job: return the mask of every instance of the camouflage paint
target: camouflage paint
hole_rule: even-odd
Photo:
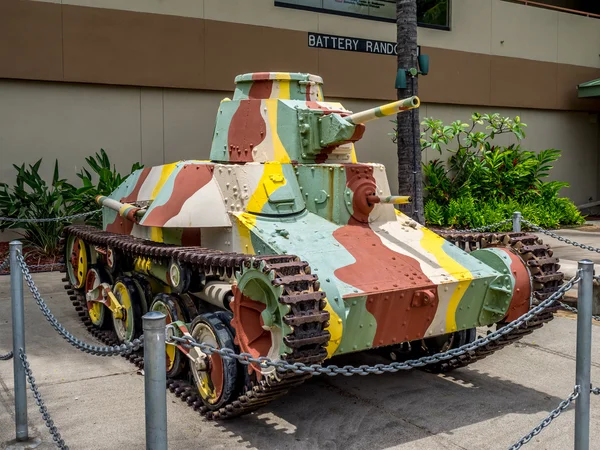
[[[376,320],[366,307],[367,298],[366,295],[345,300],[348,313],[346,321],[346,329],[353,331],[344,333],[340,343],[334,354],[341,354],[368,349],[373,347],[373,343],[378,325]]]
[[[351,191],[347,194],[345,169],[340,165],[331,165],[313,166],[299,165],[295,169],[304,197],[305,202],[309,210],[327,220],[339,224],[347,224],[352,214],[351,197]],[[350,205],[345,203],[350,201]]]
[[[499,320],[504,318],[506,314],[510,320],[514,320],[529,310],[532,287],[529,273],[518,255],[507,249],[501,248],[490,248],[488,252],[483,252],[479,250],[472,252],[473,256],[489,266],[494,267],[503,274],[490,289],[495,288],[493,299],[486,298],[482,310],[483,320]],[[505,305],[509,305],[509,310],[507,315],[505,310]]]
[[[361,138],[365,129],[364,125],[348,120],[351,112],[344,109],[341,104],[323,102],[322,79],[311,74],[266,72],[241,75],[235,78],[236,88],[232,99],[227,98],[222,101],[218,111],[210,157],[211,161],[228,162],[260,162],[275,161],[283,163],[296,162],[320,163],[329,160],[354,163],[356,159],[353,143]],[[398,111],[418,106],[418,100],[410,105],[408,100],[383,106],[376,111],[377,117],[394,114]]]
[[[227,161],[229,160],[228,153],[229,146],[228,139],[228,129],[233,117],[239,106],[238,102],[233,102],[229,99],[225,99],[221,101],[217,114],[217,118],[213,136],[211,151],[211,160]]]
[[[141,177],[143,173],[147,173],[148,169],[139,169],[132,173],[109,197],[120,201],[127,198],[137,189],[139,191],[138,185],[141,185],[146,176]],[[103,214],[103,229],[117,233],[129,234],[131,231],[130,222],[120,217],[117,211],[105,207],[102,208]]]
[[[304,204],[299,187],[295,179],[293,169],[290,165],[283,165],[277,162],[266,163],[261,167],[262,171],[262,175],[258,184],[258,188],[254,192],[247,203],[246,210],[251,213],[256,214],[276,215],[281,214],[289,214],[299,212],[304,208]]]

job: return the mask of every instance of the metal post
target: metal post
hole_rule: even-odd
[[[27,411],[26,382],[26,376],[25,369],[20,358],[20,349],[25,350],[24,315],[23,284],[23,279],[22,270],[17,259],[17,253],[22,251],[22,243],[19,241],[13,241],[9,243],[10,262],[11,298],[13,337],[13,353],[15,412],[16,441],[28,441]]]
[[[589,450],[590,414],[590,395],[591,383],[590,379],[591,365],[592,310],[594,263],[589,260],[583,260],[578,262],[578,267],[581,279],[578,286],[577,342],[576,361],[576,385],[580,386],[580,393],[576,401],[575,420],[575,450]]]
[[[152,310],[143,316],[144,346],[144,365],[146,440],[146,450],[167,450],[167,422],[166,399],[166,363],[165,340],[166,314]]]
[[[515,232],[521,232],[521,213],[519,212],[514,212],[512,218],[513,226],[512,231]]]

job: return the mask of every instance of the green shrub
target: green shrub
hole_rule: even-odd
[[[51,184],[47,184],[38,172],[42,161],[41,159],[34,164],[26,168],[24,164],[20,166],[13,165],[17,172],[15,185],[11,188],[5,183],[0,183],[0,216],[10,218],[31,219],[60,217],[73,214],[73,201],[76,197],[76,188],[65,180],[60,178],[58,166],[58,161],[55,161],[53,176]],[[24,229],[22,236],[26,244],[32,246],[41,254],[49,256],[56,256],[58,240],[63,225],[58,222],[29,223],[25,222],[2,222],[0,224],[0,229]]]
[[[423,164],[426,201],[425,206],[425,219],[428,224],[460,228],[473,228],[498,222],[510,217],[514,211],[521,211],[524,218],[542,227],[555,228],[561,225],[584,224],[585,220],[570,199],[558,197],[560,189],[568,187],[568,183],[557,181],[544,181],[549,175],[554,163],[560,156],[560,149],[547,149],[537,152],[524,150],[519,143],[506,146],[492,146],[491,141],[500,134],[512,134],[518,141],[524,137],[526,124],[521,123],[518,116],[513,119],[501,117],[497,114],[489,115],[473,114],[470,125],[457,120],[447,127],[441,121],[428,118],[423,121],[424,129],[421,135],[421,148],[450,153],[447,162],[436,159]],[[486,131],[474,131],[478,125],[484,127]]]
[[[513,212],[520,211],[523,217],[533,223],[546,228],[556,228],[562,225],[577,225],[582,224],[584,220],[578,210],[567,198],[557,198],[547,202],[538,201],[532,202],[520,202],[513,200],[504,201],[488,200],[483,201],[467,196],[458,199],[454,199],[446,206],[441,205],[432,199],[428,199],[425,204],[425,216],[427,224],[456,228],[474,228],[499,222],[511,217]],[[501,231],[511,230],[512,223],[497,229]]]
[[[96,195],[108,195],[128,177],[119,174],[113,166],[112,171],[108,155],[101,148],[101,153],[85,159],[91,170],[97,175],[97,181],[85,167],[78,175],[84,185],[78,188],[59,176],[58,161],[55,161],[52,181],[48,184],[39,173],[42,159],[27,167],[24,164],[20,166],[13,165],[17,172],[14,186],[10,186],[6,183],[0,183],[0,217],[24,219],[57,218],[96,210],[100,208],[95,201]],[[22,237],[25,245],[34,248],[34,252],[41,256],[50,257],[58,256],[58,240],[67,221],[37,223],[21,221],[14,222],[0,221],[0,230],[11,229],[16,230]],[[98,226],[101,222],[100,214],[86,218],[85,222]],[[132,166],[132,171],[142,166],[136,163]]]
[[[111,167],[110,159],[104,150],[100,148],[100,152],[85,159],[92,172],[83,167],[77,175],[82,181],[83,186],[77,190],[77,202],[74,208],[75,213],[86,212],[90,212],[99,208],[95,200],[98,195],[108,195],[112,192],[127,179],[129,175],[143,166],[137,162],[133,164],[129,173],[124,176],[119,173],[114,165]],[[101,215],[98,214],[89,218],[87,222],[92,225],[101,226]]]

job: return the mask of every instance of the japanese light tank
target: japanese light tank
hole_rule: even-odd
[[[355,114],[336,103],[324,101],[321,77],[302,73],[265,73],[237,75],[233,98],[224,98],[218,108],[209,160],[182,161],[135,171],[110,196],[97,198],[103,212],[102,230],[88,225],[66,226],[63,239],[67,288],[83,321],[94,334],[108,343],[130,341],[141,334],[141,316],[150,309],[166,313],[169,332],[224,349],[291,362],[326,364],[338,355],[368,351],[398,359],[413,358],[453,348],[475,340],[477,327],[503,327],[557,290],[564,278],[550,249],[534,236],[523,233],[436,233],[401,213],[394,205],[410,201],[406,196],[392,196],[383,164],[357,162],[355,143],[361,139],[368,121],[419,107],[419,98],[413,97]],[[167,373],[171,389],[209,418],[229,418],[255,410],[310,377],[211,355],[181,345],[167,344]],[[549,309],[493,343],[456,358],[430,365],[429,370],[447,371],[481,359],[553,319]],[[139,363],[142,359],[140,351],[130,358]]]

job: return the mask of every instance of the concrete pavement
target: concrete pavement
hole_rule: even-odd
[[[208,422],[171,394],[167,395],[169,448],[174,449],[382,449],[505,449],[536,425],[572,391],[574,383],[576,323],[572,316],[562,314],[540,330],[507,349],[449,375],[439,376],[418,371],[362,377],[315,377],[277,401],[250,415],[228,422]],[[26,289],[26,324],[27,350],[34,375],[50,413],[70,449],[145,449],[143,377],[122,357],[97,357],[82,353],[69,345],[49,326]],[[81,325],[62,287],[59,272],[33,275],[48,304],[59,320],[78,337],[94,342]],[[7,448],[14,437],[14,410],[12,361],[0,362],[0,447]],[[531,449],[572,449],[574,409],[570,407],[547,429],[527,445]],[[8,351],[11,345],[9,278],[3,275],[0,285],[0,353]],[[30,434],[40,440],[37,449],[53,448],[51,438],[28,391]],[[592,448],[600,449],[600,440],[596,433],[600,426],[600,398],[592,398]],[[592,379],[600,383],[600,353],[594,350]],[[374,362],[373,357],[365,355],[336,362],[358,364]],[[594,326],[593,349],[600,349],[600,334]]]

